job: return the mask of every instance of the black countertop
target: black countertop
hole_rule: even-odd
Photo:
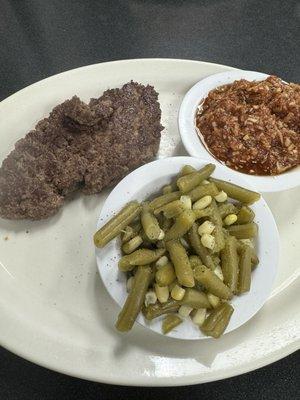
[[[0,100],[28,85],[50,75],[81,66],[104,61],[133,58],[156,57],[184,58],[214,62],[278,75],[288,81],[299,81],[300,73],[300,3],[296,0],[184,0],[114,0],[81,0],[0,0],[0,78]],[[78,400],[123,398],[133,399],[162,397],[171,395],[173,399],[268,399],[300,399],[300,362],[299,352],[269,366],[241,376],[217,382],[190,387],[176,388],[124,388],[93,383],[65,376],[34,365],[0,348],[0,400],[29,400],[66,399]]]

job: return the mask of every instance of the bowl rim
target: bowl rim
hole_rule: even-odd
[[[180,168],[184,165],[189,163],[199,167],[206,164],[208,160],[185,156],[176,156],[155,160],[138,168],[125,177],[113,190],[106,200],[104,204],[97,222],[97,229],[103,225],[112,215],[129,201],[137,199],[136,192],[131,192],[131,184],[135,187],[138,181],[148,184],[152,182],[147,175],[151,175],[148,171],[154,172],[156,177],[170,178],[170,173],[164,174],[166,168],[172,169],[172,176],[178,173]],[[273,252],[264,251],[258,254],[262,262],[269,260],[267,263],[272,268],[271,273],[266,284],[267,288],[264,292],[258,306],[250,313],[246,319],[232,327],[226,330],[224,334],[227,334],[242,326],[254,316],[263,306],[269,297],[278,268],[279,250],[279,235],[274,218],[265,200],[262,198],[252,206],[257,208],[256,213],[262,214],[267,220],[266,226],[262,227],[263,231],[267,231],[263,237],[267,237]],[[96,259],[100,277],[109,294],[121,308],[126,295],[125,284],[125,279],[119,278],[125,274],[116,274],[118,270],[115,259],[121,255],[120,247],[117,239],[113,239],[104,249],[96,249]],[[194,332],[194,337],[184,337],[175,330],[170,332],[166,337],[187,340],[212,339]],[[160,328],[152,322],[149,325],[141,314],[137,318],[136,322],[156,333],[161,334]],[[248,184],[244,177],[232,179],[235,183],[246,185],[249,189],[255,190],[252,185]],[[219,165],[216,165],[217,176],[219,170],[223,171],[223,178],[230,181],[232,180],[224,177],[224,174],[228,176],[231,170]],[[258,251],[262,239],[261,235],[258,244]],[[110,260],[104,267],[103,260]],[[233,297],[237,301],[244,296]],[[116,209],[113,204],[117,201],[118,205]],[[155,190],[148,194],[155,193]],[[156,321],[161,321],[161,318]]]
[[[233,176],[244,176],[246,180],[258,190],[262,192],[275,192],[290,189],[300,185],[300,166],[295,167],[285,173],[273,176],[264,176],[252,175],[237,171],[230,168],[213,156],[198,136],[197,129],[194,122],[196,110],[199,105],[206,97],[209,91],[214,89],[219,86],[230,83],[238,79],[259,80],[265,79],[270,75],[260,72],[241,70],[232,70],[211,75],[199,81],[191,87],[184,97],[180,106],[178,114],[178,126],[182,141],[186,150],[190,156],[204,158],[211,162],[224,166],[232,171]]]

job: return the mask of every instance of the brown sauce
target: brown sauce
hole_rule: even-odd
[[[230,168],[253,175],[276,175],[300,165],[300,84],[286,84],[276,77],[272,76],[261,82],[242,80],[219,87],[211,91],[200,106],[196,116],[196,125],[199,131],[199,135],[215,158],[223,162]]]

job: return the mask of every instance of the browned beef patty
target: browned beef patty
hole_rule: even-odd
[[[15,148],[3,162],[0,171],[0,216],[9,219],[43,219],[55,214],[62,205],[66,196],[79,189],[86,194],[98,193],[104,188],[116,183],[130,171],[152,159],[158,150],[162,127],[160,122],[161,112],[157,93],[153,87],[131,82],[126,84],[120,89],[107,90],[99,99],[91,99],[89,104],[84,103],[76,96],[55,107],[48,118],[41,120],[33,130],[15,144]]]

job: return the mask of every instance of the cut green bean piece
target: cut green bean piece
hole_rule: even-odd
[[[101,228],[95,233],[94,238],[94,242],[96,246],[102,248],[110,241],[119,235],[126,227],[128,225],[140,214],[141,208],[138,202],[134,201],[129,203],[124,207],[123,207],[119,213],[112,218]]]
[[[143,249],[139,249],[128,255],[123,256],[119,261],[118,265],[120,270],[126,272],[124,271],[128,271],[132,270],[135,266],[141,265],[145,265],[150,264],[156,261],[165,253],[165,249],[149,250],[150,249],[141,248]]]
[[[156,241],[152,240],[149,239],[145,232],[143,228],[142,228],[139,234],[142,237],[143,241],[143,248],[144,246],[148,247],[154,245]]]
[[[165,232],[169,230],[173,223],[174,222],[173,219],[169,218],[165,218],[163,215],[163,219],[162,222],[161,227],[163,230]]]
[[[238,274],[238,265],[237,242],[235,237],[229,235],[226,239],[225,246],[221,253],[221,266],[224,278],[224,282],[234,294],[237,292]]]
[[[206,179],[211,175],[215,168],[215,165],[211,164],[208,164],[200,170],[181,177],[177,180],[177,185],[179,189],[182,193],[186,193],[189,192],[197,186],[200,185],[201,182]]]
[[[160,240],[156,242],[156,247],[159,249],[165,249],[165,242],[164,240]]]
[[[228,300],[232,298],[232,293],[228,287],[224,284],[220,278],[218,278],[216,274],[209,269],[203,265],[197,265],[194,270],[194,275],[195,279],[205,287],[207,291],[218,297],[222,299]]]
[[[212,212],[209,218],[214,225],[215,225],[215,229],[214,230],[213,235],[215,239],[215,247],[214,245],[213,252],[215,253],[220,251],[224,248],[225,244],[225,240],[222,227],[223,227],[223,222],[219,212],[219,210],[215,200],[212,200],[211,206],[212,210]]]
[[[257,224],[253,223],[251,223],[240,225],[233,225],[228,227],[228,230],[229,234],[234,236],[238,239],[245,239],[252,238],[256,237],[258,232],[258,228]]]
[[[193,270],[198,266],[203,265],[203,264],[199,256],[195,255],[191,255],[193,256],[189,256],[189,260],[192,268]]]
[[[142,227],[143,227],[145,233],[149,240],[153,240],[151,241],[157,240],[161,238],[162,231],[159,225],[158,221],[151,211],[149,211],[148,205],[144,205],[142,209],[141,218]]]
[[[259,264],[259,260],[257,256],[254,251],[251,254],[251,266],[252,270]]]
[[[160,214],[158,213],[163,212],[164,217],[167,218],[173,218],[179,216],[186,208],[183,202],[179,200],[175,200],[161,207],[156,209],[154,212],[155,215]]]
[[[237,208],[234,204],[230,203],[224,203],[226,204],[221,204],[218,208],[220,216],[222,220],[227,216],[230,214],[237,214],[238,210]]]
[[[211,336],[215,338],[219,338],[223,334],[227,327],[234,309],[229,303],[223,303],[213,310],[205,320],[200,329],[205,335]]]
[[[209,206],[203,209],[195,209],[193,210],[195,217],[196,221],[197,220],[201,218],[209,218],[212,214],[213,210],[211,206]]]
[[[134,229],[130,226],[128,225],[124,230],[122,235],[121,238],[122,243],[125,243],[134,237],[135,235]]]
[[[147,320],[151,320],[160,316],[166,314],[173,312],[175,312],[179,309],[180,305],[177,301],[176,301],[172,299],[170,301],[169,299],[166,303],[160,304],[161,303],[151,304],[146,307],[143,307],[142,311],[144,315]]]
[[[184,165],[186,166],[183,166],[179,174],[179,177],[185,176],[189,174],[198,171],[195,168],[189,165]]]
[[[247,206],[242,206],[238,213],[237,214],[237,219],[236,224],[244,224],[249,223],[253,221],[255,216],[254,212]]]
[[[172,315],[169,315],[163,320],[162,325],[162,330],[163,334],[167,334],[168,333],[184,321],[178,316],[173,314],[174,315],[170,314]]]
[[[181,197],[181,193],[180,191],[176,191],[174,192],[168,193],[158,197],[154,198],[149,204],[149,208],[152,210],[159,208],[172,201],[177,200]]]
[[[168,231],[166,232],[165,239],[167,241],[180,238],[181,237],[190,230],[190,229],[195,221],[195,216],[193,211],[191,210],[185,210],[176,218],[174,223]]]
[[[174,266],[176,275],[179,283],[180,284],[187,287],[193,287],[195,283],[192,269],[189,260],[187,253],[183,245],[177,240],[173,240],[166,243],[166,247],[169,253],[172,262]]]
[[[191,199],[193,203],[194,202],[198,200],[207,195],[214,196],[216,196],[219,192],[215,184],[214,183],[210,183],[206,185],[200,185],[194,188],[194,189],[187,193],[187,197],[188,195]]]
[[[215,183],[219,190],[222,190],[227,193],[227,195],[231,198],[239,201],[244,204],[251,204],[259,200],[260,198],[260,194],[256,192],[249,190],[239,186],[232,183],[221,180],[214,178],[210,178],[211,182]]]
[[[186,289],[185,294],[183,298],[180,302],[181,305],[187,305],[191,307],[196,309],[203,308],[210,308],[212,307],[208,299],[206,294],[195,289]]]
[[[196,254],[200,257],[203,264],[212,270],[216,269],[215,268],[215,265],[212,258],[207,249],[202,245],[199,234],[198,233],[198,226],[195,222],[188,233],[188,238],[191,245]]]
[[[169,261],[167,264],[159,268],[156,273],[155,276],[156,281],[159,286],[168,286],[175,281],[176,277],[175,271],[173,266]]]
[[[152,269],[148,266],[139,266],[135,275],[133,282],[132,288],[120,313],[117,320],[116,325],[117,330],[124,332],[129,331],[132,327],[143,305],[145,296],[150,283],[152,273]]]
[[[127,226],[123,231],[121,238],[122,243],[125,243],[134,237],[138,235],[138,234],[141,229],[141,225],[140,221],[136,221],[138,222],[132,223],[133,224]]]
[[[167,185],[163,187],[162,191],[163,195],[173,192],[173,190],[172,185]]]
[[[241,251],[239,263],[239,271],[238,284],[237,291],[239,294],[247,292],[250,290],[251,282],[251,250],[249,246],[245,246]]]
[[[138,235],[131,239],[127,242],[123,244],[122,249],[125,254],[129,254],[136,250],[143,242],[143,241],[142,237]]]
[[[237,241],[237,250],[239,255],[241,255],[242,250],[246,247],[250,249],[251,257],[251,261],[252,269],[259,264],[259,260],[255,252],[254,248],[251,247],[245,244],[240,241]]]

